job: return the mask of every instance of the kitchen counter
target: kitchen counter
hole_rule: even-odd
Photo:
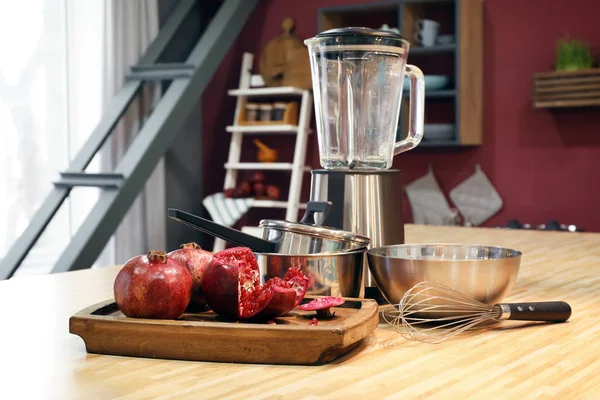
[[[0,398],[121,399],[146,398],[305,398],[314,396],[332,398],[464,398],[468,396],[485,399],[508,398],[600,398],[600,234],[406,225],[406,243],[443,242],[477,243],[510,247],[523,251],[521,269],[515,285],[506,301],[538,301],[563,300],[570,303],[573,313],[569,322],[561,324],[534,324],[526,322],[506,322],[495,328],[435,345],[406,340],[384,323],[355,350],[345,357],[325,366],[283,366],[193,362],[134,358],[88,354],[81,338],[68,332],[68,318],[80,309],[112,297],[112,284],[119,267],[101,268],[53,275],[22,277],[0,282],[0,299],[3,321],[0,331]],[[288,351],[303,351],[301,343]]]

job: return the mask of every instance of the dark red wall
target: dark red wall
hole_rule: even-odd
[[[596,206],[600,197],[600,185],[597,178],[600,167],[600,109],[550,111],[533,109],[531,105],[532,73],[552,70],[556,40],[568,32],[571,36],[588,40],[596,57],[600,56],[600,3],[596,0],[578,0],[575,4],[567,0],[485,0],[484,5],[484,144],[478,148],[462,149],[418,149],[395,158],[394,167],[405,171],[403,185],[426,173],[428,164],[432,164],[441,186],[446,193],[472,173],[476,162],[480,164],[504,200],[503,210],[484,225],[491,226],[503,225],[511,218],[537,225],[556,218],[560,223],[576,224],[589,231],[600,231],[600,213]],[[203,121],[205,184],[207,194],[221,190],[224,177],[223,165],[227,156],[230,135],[223,128],[232,122],[236,99],[226,96],[226,90],[237,87],[242,53],[248,51],[258,55],[269,40],[279,34],[282,18],[292,16],[296,22],[296,35],[302,39],[317,34],[317,9],[321,7],[365,2],[348,0],[264,0],[247,23],[242,33],[204,94]],[[308,160],[314,168],[319,168],[315,136],[310,142]],[[285,183],[285,173],[278,172],[269,179]],[[268,211],[248,216],[255,225],[255,218],[271,215]],[[273,138],[264,142],[280,147],[285,146]],[[408,204],[404,198],[407,221],[411,221]],[[292,141],[288,140],[290,151],[282,157],[291,156]],[[305,195],[311,177],[306,174]]]

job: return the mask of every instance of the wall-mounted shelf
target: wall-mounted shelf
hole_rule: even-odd
[[[456,139],[451,139],[449,140],[422,140],[420,144],[418,145],[417,149],[421,147],[457,147],[461,146],[461,142],[460,144]]]
[[[409,57],[412,55],[422,55],[433,54],[454,53],[456,50],[456,44],[449,44],[447,45],[437,45],[429,47],[411,47],[409,50]]]
[[[600,106],[600,68],[595,68],[575,71],[560,71],[537,73],[533,75],[533,102],[535,108],[566,108]]]
[[[337,6],[318,9],[318,26],[319,32],[336,28],[352,26],[361,26],[374,27],[370,25],[371,21],[377,21],[380,27],[384,22],[392,27],[398,25],[398,1],[384,1],[380,2],[372,2],[357,4],[346,6]],[[364,20],[369,17],[369,21]]]
[[[467,0],[397,0],[393,1],[369,2],[353,5],[322,8],[318,11],[318,31],[351,26],[364,26],[378,30],[383,24],[400,29],[403,36],[411,42],[408,58],[408,62],[420,67],[426,76],[443,74],[451,77],[450,82],[443,90],[426,91],[425,123],[449,122],[456,126],[454,137],[441,141],[424,139],[419,146],[428,147],[452,147],[482,145],[483,98],[482,94],[483,80],[482,70],[483,60],[483,27],[482,2]],[[427,18],[441,22],[440,34],[454,34],[455,38],[454,43],[424,47],[417,45],[413,38],[415,21]],[[397,140],[406,136],[408,121],[408,97],[409,93],[406,89],[403,93],[403,102]],[[449,121],[439,121],[448,117]]]
[[[425,96],[427,98],[441,98],[452,97],[456,96],[457,92],[456,90],[452,89],[449,89],[445,90],[426,91]],[[409,91],[403,91],[402,95],[404,96],[402,97],[408,97],[409,95]]]

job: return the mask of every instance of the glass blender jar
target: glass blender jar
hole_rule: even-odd
[[[311,67],[320,158],[320,165],[326,169],[379,170],[391,168],[394,155],[410,150],[419,144],[423,135],[424,101],[424,79],[421,70],[415,66],[406,64],[410,43],[400,35],[393,32],[359,27],[350,27],[326,31],[304,41],[308,48]],[[395,142],[405,76],[410,78],[409,122],[408,135],[403,141]]]

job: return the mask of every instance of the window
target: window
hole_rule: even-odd
[[[0,142],[4,147],[4,156],[0,161],[0,217],[3,222],[0,226],[0,257],[4,256],[18,236],[22,233],[52,187],[52,183],[58,176],[58,172],[66,169],[101,117],[103,103],[104,27],[105,1],[57,0],[0,1]],[[56,260],[97,199],[98,190],[93,188],[76,188],[72,193],[21,266],[17,274],[48,273]],[[97,156],[86,171],[100,172],[100,158]],[[110,263],[110,252],[105,252],[98,263]]]

